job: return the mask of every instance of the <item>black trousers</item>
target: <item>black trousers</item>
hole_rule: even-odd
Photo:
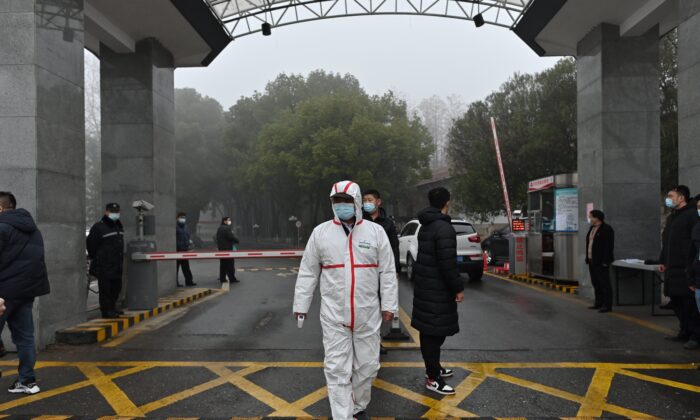
[[[102,313],[110,312],[116,310],[116,303],[122,290],[122,275],[103,275],[98,277],[99,297],[99,302]]]
[[[670,302],[675,314],[680,322],[680,334],[688,338],[696,341],[700,341],[700,314],[694,296],[689,295],[687,296],[674,296],[670,298]]]
[[[422,356],[426,367],[426,372],[429,378],[435,380],[440,377],[441,364],[440,363],[440,356],[441,348],[446,338],[445,336],[434,336],[425,334],[421,332],[420,335],[420,344]]]
[[[220,259],[220,270],[219,279],[222,283],[226,281],[228,276],[228,281],[232,281],[236,279],[235,274],[235,264],[234,259]]]
[[[595,306],[600,306],[612,309],[613,303],[613,291],[610,278],[609,267],[604,267],[601,265],[597,265],[589,264],[589,271],[595,295]]]
[[[190,266],[189,260],[177,260],[176,281],[179,284],[178,278],[180,269],[182,269],[183,274],[185,278],[185,284],[190,286],[193,282],[193,276],[191,271]]]

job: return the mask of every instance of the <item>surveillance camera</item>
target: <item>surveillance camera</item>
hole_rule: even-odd
[[[154,209],[155,207],[154,205],[144,200],[137,200],[132,203],[132,207],[139,211],[150,211]]]

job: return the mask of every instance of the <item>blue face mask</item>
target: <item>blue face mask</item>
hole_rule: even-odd
[[[368,213],[371,214],[373,214],[376,210],[376,206],[374,203],[370,202],[367,202],[363,204],[363,210]]]
[[[115,222],[119,220],[120,218],[120,213],[109,213],[108,216],[111,220]]]
[[[353,204],[347,203],[337,203],[333,205],[334,212],[340,220],[346,221],[349,220],[355,216],[355,208]]]
[[[666,198],[665,201],[665,206],[669,208],[675,208],[675,206],[671,198]]]

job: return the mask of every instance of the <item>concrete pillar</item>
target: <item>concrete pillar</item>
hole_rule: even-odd
[[[117,201],[122,205],[122,220],[125,226],[127,240],[135,238],[136,232],[136,211],[130,207],[133,201],[143,199],[155,205],[155,210],[150,213],[156,215],[156,236],[149,238],[157,242],[158,250],[175,251],[175,153],[174,130],[174,65],[172,55],[154,39],[146,39],[137,43],[136,52],[131,54],[118,54],[109,50],[106,46],[101,45],[101,95],[103,202]],[[163,294],[175,288],[175,263],[160,263],[158,267],[159,279],[159,292]]]
[[[615,258],[654,258],[660,251],[660,129],[659,80],[659,34],[656,28],[641,36],[620,38],[618,26],[602,23],[580,41],[577,48],[578,162],[580,207],[579,258],[582,269],[579,278],[584,293],[591,293],[590,282],[585,263],[586,210],[588,203],[604,211],[607,219],[616,231]]]
[[[52,291],[50,295],[40,298],[35,306],[35,313],[38,345],[42,347],[52,341],[56,330],[78,323],[85,317],[86,284],[84,243],[85,239],[85,185],[84,104],[83,81],[84,75],[83,0],[15,0],[0,2],[0,121],[0,190],[11,190],[17,197],[19,206],[28,210],[33,214],[44,237],[46,258]]]
[[[678,57],[678,99],[679,107],[678,111],[679,135],[679,182],[689,186],[692,194],[700,194],[700,3],[696,0],[679,0],[679,34]]]

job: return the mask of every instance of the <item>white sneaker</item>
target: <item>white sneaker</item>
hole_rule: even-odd
[[[426,387],[427,389],[442,395],[455,395],[455,390],[451,386],[446,384],[442,379],[436,380],[426,379]]]
[[[32,395],[40,392],[40,389],[35,382],[31,382],[26,384],[24,384],[18,380],[13,383],[13,384],[8,390],[8,392],[15,394],[23,393]]]

